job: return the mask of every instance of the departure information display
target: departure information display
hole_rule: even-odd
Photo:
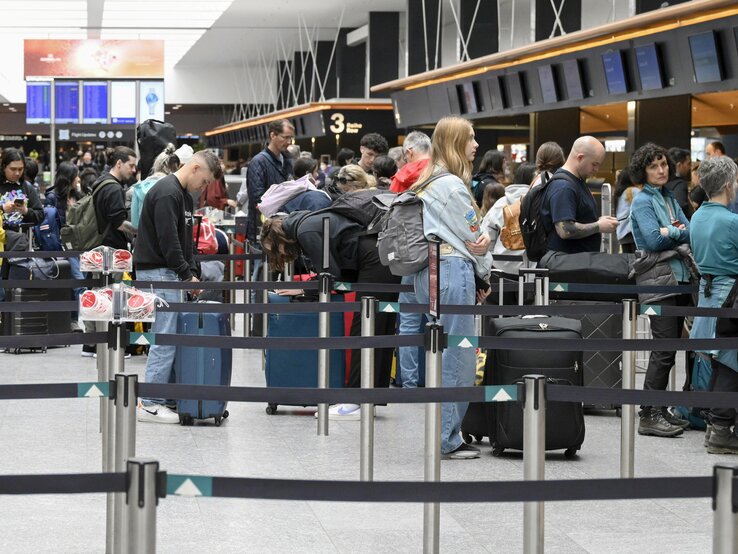
[[[136,83],[132,81],[111,81],[110,108],[111,124],[136,124],[137,106]]]
[[[38,82],[28,81],[26,88],[26,124],[50,124],[51,90],[50,82]]]
[[[78,81],[73,81],[67,82],[61,81],[55,83],[55,105],[56,123],[61,124],[75,124],[80,122],[79,105],[80,94]]]
[[[105,81],[83,81],[83,113],[82,124],[108,124],[108,83]]]

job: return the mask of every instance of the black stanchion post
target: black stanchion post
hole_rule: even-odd
[[[154,554],[156,550],[156,512],[158,501],[159,477],[159,463],[151,459],[138,458],[129,460],[127,464],[128,482],[128,491],[126,495],[126,499],[128,514],[128,536],[127,540],[128,552],[134,552],[138,554]]]
[[[621,405],[621,439],[620,478],[634,478],[635,405]],[[635,339],[636,319],[636,301],[632,299],[624,299],[623,306],[622,339]],[[622,356],[622,366],[621,385],[623,390],[635,389],[635,351],[623,351]]]
[[[330,266],[330,221],[329,217],[323,217],[323,247],[322,272],[319,276],[320,289],[319,294],[319,303],[324,304],[330,302],[331,285],[332,277],[328,270]],[[329,389],[330,361],[330,349],[319,349],[318,354],[318,388]],[[328,416],[329,404],[318,404],[318,426],[317,435],[326,437],[329,433],[329,420]],[[319,337],[326,338],[330,336],[329,318],[330,314],[325,311],[320,311],[318,315]]]
[[[115,375],[115,449],[115,472],[121,473],[126,471],[128,459],[135,457],[137,384],[137,374],[127,375],[119,373]],[[114,551],[122,553],[130,551],[127,544],[128,536],[128,515],[125,504],[125,495],[121,493],[115,493],[114,510]]]
[[[546,378],[542,375],[525,375],[524,380],[524,480],[545,480],[545,444]],[[544,502],[525,502],[524,507],[524,553],[529,554],[542,554],[544,550]]]
[[[244,328],[243,337],[251,337],[251,330],[252,314],[244,311],[243,318],[243,326]],[[243,277],[244,283],[248,283],[252,281],[251,273],[252,269],[251,259],[244,259],[244,275]],[[247,305],[251,303],[251,289],[244,288],[243,295],[243,304]],[[249,244],[245,238],[244,243],[244,251],[247,255],[250,254],[250,249]]]
[[[713,490],[713,554],[735,554],[738,550],[738,465],[717,464],[714,468],[713,479],[714,479]]]
[[[374,443],[374,404],[364,403],[361,407],[360,470],[360,480],[365,481],[373,481]],[[374,296],[362,297],[361,310],[361,337],[370,337],[375,335],[375,317],[377,306],[377,300]],[[374,368],[374,348],[361,348],[361,389],[373,388],[375,375]]]
[[[228,273],[230,282],[236,282],[235,273],[235,260],[231,257],[228,262]],[[231,256],[235,255],[235,246],[233,233],[229,230],[228,235],[229,253]],[[231,289],[227,292],[230,304],[236,304],[236,289]],[[230,313],[230,322],[231,330],[235,328],[236,313]]]

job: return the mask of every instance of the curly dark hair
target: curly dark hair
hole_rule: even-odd
[[[368,133],[361,138],[360,145],[372,150],[378,154],[386,154],[389,149],[388,141],[381,135],[377,133]]]
[[[646,184],[647,180],[646,173],[646,169],[648,165],[662,157],[666,159],[669,166],[669,172],[671,175],[675,171],[673,163],[669,157],[666,149],[658,145],[649,142],[644,145],[635,151],[631,158],[629,169],[630,176],[633,182],[639,184]]]
[[[274,217],[267,220],[263,223],[260,238],[261,245],[272,268],[281,269],[286,263],[290,263],[296,260],[300,253],[300,249],[298,241],[287,236],[282,225],[283,221],[283,217]]]

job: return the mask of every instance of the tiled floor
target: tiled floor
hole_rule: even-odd
[[[158,511],[158,551],[168,553],[298,552],[303,553],[422,552],[422,504],[349,504],[171,497],[161,501]],[[191,427],[137,424],[137,454],[159,459],[162,468],[174,473],[281,478],[355,480],[359,478],[359,422],[331,422],[329,437],[318,437],[311,409],[281,408],[276,416],[266,416],[263,404],[230,404],[231,417],[219,429],[210,424]],[[567,502],[546,504],[546,552],[654,552],[711,552],[712,514],[709,499],[704,500]],[[0,474],[31,473],[96,472],[100,470],[100,442],[97,399],[0,401]],[[105,500],[103,495],[0,497],[0,553],[55,553],[104,552]],[[446,552],[522,552],[522,504],[446,504],[441,511],[441,551]],[[375,476],[376,480],[421,480],[423,475],[423,409],[421,405],[399,405],[377,408]],[[545,474],[550,479],[618,477],[620,421],[611,411],[586,417],[587,435],[580,457],[567,461],[559,454],[549,454]],[[636,438],[636,476],[681,476],[710,475],[715,462],[734,460],[704,453],[701,433],[691,431],[676,439]],[[95,360],[80,358],[78,346],[25,355],[0,354],[0,383],[96,381]],[[442,462],[443,481],[467,481],[523,479],[522,457],[516,453],[493,459],[487,444],[479,460]],[[234,385],[263,386],[260,354],[240,351],[234,357]],[[140,356],[126,362],[126,369],[142,374],[146,358]]]

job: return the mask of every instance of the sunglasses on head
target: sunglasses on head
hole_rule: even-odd
[[[354,181],[351,177],[341,176],[337,178],[337,182],[341,184],[345,184],[349,182],[353,182]]]

